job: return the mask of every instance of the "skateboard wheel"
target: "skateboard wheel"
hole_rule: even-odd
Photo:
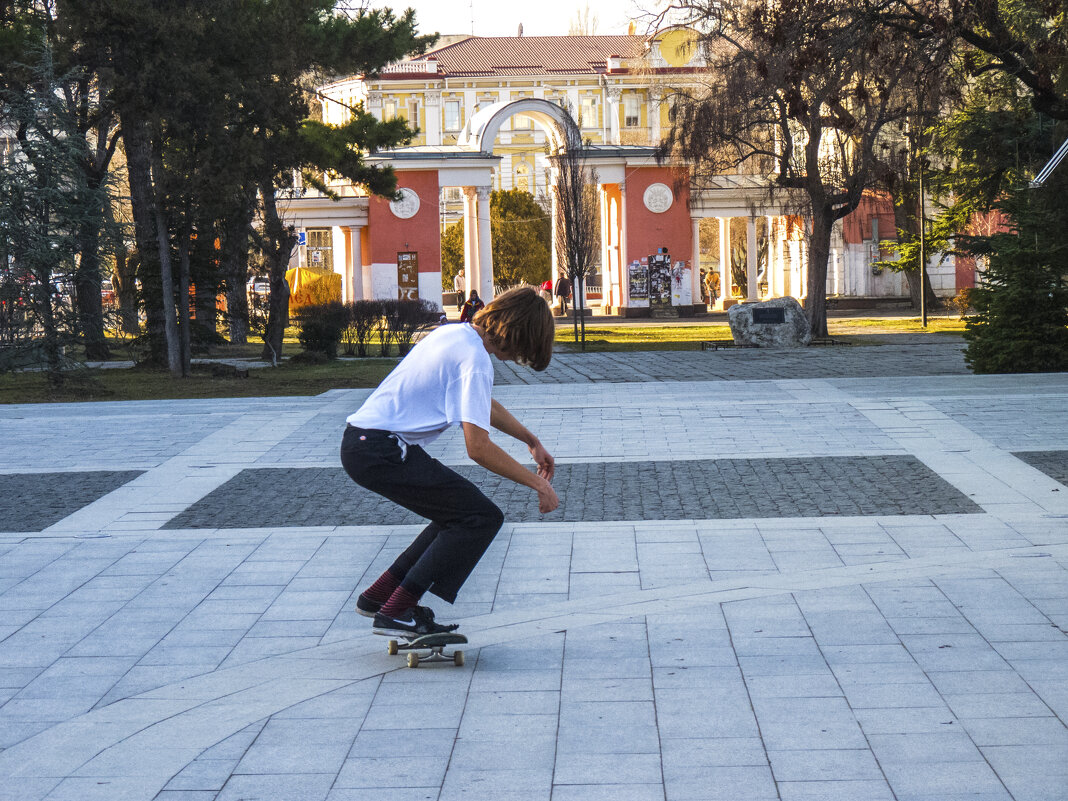
[[[395,640],[390,640],[387,645],[387,653],[390,655],[396,655],[398,652],[398,642]]]
[[[419,663],[419,658],[416,653],[412,652],[407,655],[407,663],[409,668],[414,668],[418,667]]]
[[[454,652],[453,657],[454,664],[459,667],[464,665],[464,652],[459,650]]]

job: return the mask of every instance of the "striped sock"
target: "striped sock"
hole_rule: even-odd
[[[366,599],[374,603],[383,604],[387,601],[400,584],[400,580],[395,577],[388,569],[368,588],[361,593]]]
[[[379,613],[385,616],[396,619],[403,616],[417,605],[422,593],[417,595],[402,585],[397,587],[388,600],[383,605]]]

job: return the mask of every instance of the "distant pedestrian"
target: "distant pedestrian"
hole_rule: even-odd
[[[540,294],[547,304],[552,305],[552,292],[553,286],[550,278],[542,283],[540,287]]]
[[[568,310],[567,305],[572,293],[572,285],[570,280],[566,276],[561,275],[556,284],[555,293],[559,300],[562,312],[566,314]]]
[[[481,310],[485,306],[484,302],[480,299],[476,290],[471,290],[469,300],[463,304],[461,311],[460,322],[471,322],[477,312]]]
[[[463,269],[460,269],[454,278],[454,288],[456,295],[457,311],[461,310],[463,305],[466,285],[465,273]]]

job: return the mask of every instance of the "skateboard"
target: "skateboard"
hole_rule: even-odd
[[[391,655],[395,655],[400,651],[408,651],[407,662],[409,668],[415,668],[425,662],[444,662],[451,661],[457,666],[464,666],[464,652],[460,650],[455,650],[449,653],[444,652],[445,646],[463,644],[468,642],[464,635],[455,633],[438,633],[415,637],[401,641],[394,639],[389,640],[386,651]],[[429,654],[420,655],[418,651],[429,651]]]

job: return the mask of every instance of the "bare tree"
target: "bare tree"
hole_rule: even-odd
[[[595,35],[598,27],[599,21],[597,17],[591,10],[588,1],[583,7],[576,10],[575,15],[569,25],[568,36],[591,36]]]
[[[575,339],[585,349],[584,284],[594,262],[600,239],[596,172],[587,165],[584,146],[572,144],[551,157],[556,170],[557,180],[553,190],[556,196],[556,244],[558,260],[572,284],[574,300],[572,307]],[[576,128],[564,141],[580,142]],[[570,126],[575,122],[569,117]]]
[[[799,191],[811,223],[806,308],[813,336],[826,337],[826,279],[833,224],[857,208],[865,191],[877,185],[881,167],[877,154],[888,139],[892,139],[915,111],[907,91],[926,67],[944,62],[946,55],[937,39],[918,39],[885,22],[882,0],[769,0],[765,2],[722,3],[717,0],[678,0],[663,18],[696,29],[709,60],[708,85],[691,97],[678,99],[674,124],[661,148],[662,156],[674,152],[690,160],[698,187],[704,177],[729,172],[767,175],[772,186]]]

